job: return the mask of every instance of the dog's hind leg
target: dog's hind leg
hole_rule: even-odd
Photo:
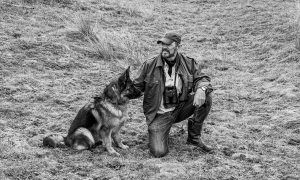
[[[124,124],[124,122],[122,123],[117,127],[114,129],[113,128],[112,137],[115,143],[119,148],[123,149],[127,149],[129,148],[128,146],[123,144],[120,136],[120,130],[121,128]]]
[[[112,129],[108,128],[105,128],[105,127],[101,129],[100,132],[103,142],[103,144],[108,152],[109,154],[119,156],[121,155],[117,152],[115,150],[112,146],[112,139],[111,137],[112,133]]]
[[[82,127],[80,128],[79,128],[72,134],[71,138],[73,139],[72,142],[73,143],[72,145],[73,149],[80,150],[84,150],[89,149],[93,147],[95,143],[95,141],[91,133],[88,129]]]

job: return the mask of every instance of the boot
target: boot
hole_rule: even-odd
[[[210,147],[204,144],[201,139],[201,135],[202,127],[203,123],[195,122],[194,123],[193,119],[189,119],[188,122],[188,135],[187,144],[190,144],[198,147],[205,153],[209,153],[213,151],[213,148]]]

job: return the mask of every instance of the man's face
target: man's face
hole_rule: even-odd
[[[178,48],[177,44],[174,42],[170,44],[166,44],[162,42],[161,43],[162,47],[161,54],[163,58],[170,58],[176,55]]]

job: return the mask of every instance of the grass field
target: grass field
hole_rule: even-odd
[[[299,26],[300,7],[298,0],[172,0],[0,0],[0,167],[0,179],[113,179],[177,179],[213,180],[268,179],[293,180],[300,179],[300,54]],[[170,144],[170,153],[162,158],[154,158],[149,154],[147,144],[147,128],[141,105],[141,98],[130,102],[130,117],[121,133],[125,143],[131,147],[127,150],[116,149],[123,156],[119,157],[109,156],[102,146],[88,151],[78,152],[66,147],[48,148],[42,146],[42,139],[49,134],[60,134],[65,136],[71,122],[79,109],[95,95],[100,94],[106,84],[123,71],[126,66],[131,65],[134,73],[140,63],[159,52],[160,48],[155,42],[167,31],[176,31],[183,34],[183,45],[180,51],[197,60],[207,74],[211,76],[214,89],[212,110],[205,124],[203,140],[217,150],[214,154],[203,154],[196,148],[186,145],[187,131],[186,121],[176,125],[171,129]]]

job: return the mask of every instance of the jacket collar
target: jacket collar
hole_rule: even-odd
[[[162,59],[161,54],[157,57],[157,60],[156,67],[163,67],[164,64]]]

